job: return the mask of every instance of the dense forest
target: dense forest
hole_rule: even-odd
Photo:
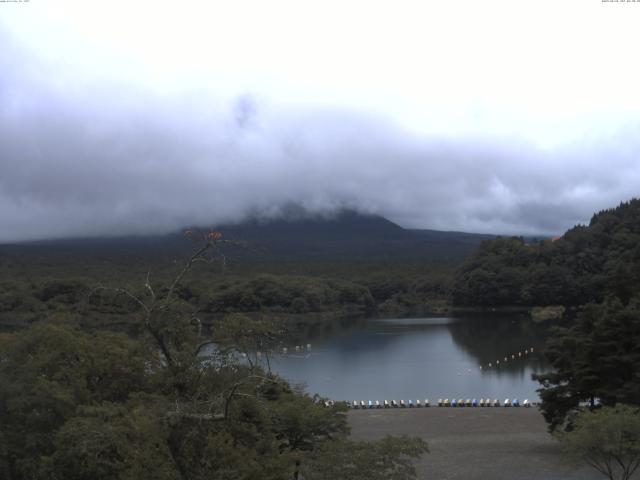
[[[393,260],[386,256],[360,261],[281,259],[268,263],[250,255],[235,261],[229,253],[251,249],[216,232],[197,233],[195,242],[181,237],[180,249],[196,251],[181,259],[175,250],[165,254],[143,242],[132,250],[81,248],[8,247],[0,251],[0,320],[3,332],[0,337],[0,476],[9,480],[96,478],[227,479],[310,478],[410,479],[416,475],[410,460],[428,451],[420,439],[390,437],[378,442],[356,442],[349,439],[344,406],[311,396],[271,373],[266,365],[251,360],[250,352],[269,350],[286,343],[298,325],[350,316],[405,315],[446,312],[451,306],[482,307],[557,305],[575,307],[575,319],[552,329],[546,353],[555,371],[539,376],[543,412],[552,430],[569,424],[580,405],[640,404],[640,200],[634,200],[595,214],[588,226],[577,226],[557,240],[527,241],[522,238],[471,239],[480,246],[467,260]],[[202,346],[214,340],[218,347],[214,354],[203,357]],[[245,352],[245,361],[238,361],[237,352]]]
[[[221,234],[175,235],[163,238],[84,240],[1,246],[0,251],[0,323],[4,332],[0,336],[0,477],[10,479],[196,479],[343,478],[360,479],[415,478],[412,459],[428,451],[425,443],[415,438],[389,438],[376,442],[356,442],[349,439],[344,404],[326,405],[326,399],[310,395],[272,374],[263,362],[252,361],[251,354],[287,344],[297,325],[349,316],[404,315],[447,308],[449,281],[456,264],[486,236],[406,231],[385,221],[349,216],[332,222],[308,221],[299,226],[280,222],[273,226],[251,225]],[[205,357],[200,348],[213,340],[219,349]],[[245,353],[244,361],[237,358],[237,352]],[[309,257],[303,251],[319,252]]]
[[[615,208],[602,211],[593,216],[588,226],[576,226],[557,239],[528,243],[521,238],[500,238],[482,243],[477,252],[467,260],[458,271],[451,292],[453,304],[485,307],[558,305],[572,308],[573,313],[564,323],[550,328],[545,354],[553,368],[550,372],[534,376],[540,383],[541,409],[552,431],[561,428],[572,430],[577,414],[585,405],[592,409],[621,404],[640,405],[640,253],[640,200],[634,199]]]
[[[426,266],[424,273],[399,269],[373,269],[368,273],[357,272],[352,275],[292,275],[268,273],[223,273],[219,265],[207,265],[192,278],[187,279],[176,293],[187,309],[198,314],[205,325],[211,325],[218,319],[230,313],[264,314],[282,316],[302,323],[355,316],[394,315],[414,315],[445,311],[449,308],[448,291],[453,266]],[[86,327],[99,327],[127,331],[130,326],[130,311],[138,308],[131,299],[108,292],[102,287],[125,286],[136,292],[144,289],[145,271],[135,266],[128,270],[104,263],[101,271],[74,273],[55,277],[48,272],[43,272],[38,264],[29,265],[29,276],[24,278],[8,273],[0,283],[0,329],[22,328],[37,322],[65,317],[73,319]],[[165,283],[175,269],[153,270],[152,282]],[[18,268],[12,266],[10,272]]]
[[[331,219],[315,218],[262,223],[255,221],[223,228],[223,257],[192,272],[176,293],[207,325],[230,312],[278,315],[302,321],[371,315],[402,316],[447,312],[448,308],[451,277],[454,270],[488,236],[447,232],[406,230],[380,217],[358,215],[348,212]],[[143,281],[149,274],[151,281],[168,282],[178,271],[180,262],[190,253],[194,243],[181,233],[161,236],[101,239],[66,240],[0,246],[0,329],[20,328],[42,320],[69,316],[86,326],[128,329],[130,308],[135,308],[127,298],[106,299],[104,291],[96,296],[97,288],[122,285],[136,292],[143,287]]]
[[[578,306],[591,302],[600,302],[612,294],[626,304],[640,289],[640,200],[634,199],[615,208],[601,211],[593,216],[588,226],[577,226],[567,231],[561,238],[528,243],[519,237],[500,238],[483,242],[474,255],[467,259],[459,270],[453,283],[451,297],[454,305],[491,307],[511,305],[525,306],[550,305]]]
[[[361,479],[416,478],[411,459],[427,452],[427,445],[419,438],[391,437],[375,442],[357,442],[349,439],[344,404],[333,404],[296,388],[258,364],[237,359],[237,352],[282,341],[280,324],[267,318],[256,319],[236,313],[206,332],[185,297],[182,282],[197,264],[215,259],[205,254],[216,249],[220,233],[207,235],[202,246],[178,268],[176,276],[168,283],[146,280],[141,291],[129,290],[125,285],[99,288],[94,292],[85,292],[82,283],[46,283],[36,287],[34,298],[61,313],[14,332],[0,334],[0,477],[8,480],[45,479],[211,479],[322,479],[345,478]],[[79,297],[88,297],[92,309],[113,303],[136,327],[136,335],[78,327],[77,320],[64,306],[77,303]],[[267,279],[258,279],[257,292],[273,287]],[[202,347],[214,341],[218,348],[205,355]]]

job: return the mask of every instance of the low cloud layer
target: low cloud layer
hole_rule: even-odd
[[[243,90],[218,94],[210,90],[157,93],[130,84],[83,82],[81,78],[60,76],[55,68],[35,60],[28,62],[8,37],[0,54],[0,193],[0,242],[67,237],[167,232],[188,225],[240,221],[248,215],[277,216],[284,205],[297,204],[311,211],[330,212],[344,207],[380,214],[406,227],[511,234],[557,234],[578,223],[587,222],[593,212],[640,194],[640,121],[631,118],[621,128],[545,150],[520,138],[484,135],[432,136],[415,133],[383,116],[352,108],[282,104],[260,91]]]

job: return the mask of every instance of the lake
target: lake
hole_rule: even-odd
[[[536,390],[540,386],[531,379],[531,373],[543,373],[549,368],[540,352],[544,344],[543,329],[519,317],[492,317],[393,319],[379,319],[339,322],[315,327],[295,341],[302,347],[297,352],[292,344],[286,354],[273,355],[271,369],[293,382],[306,384],[307,391],[337,400],[429,399],[433,402],[439,398],[512,398],[538,400]]]

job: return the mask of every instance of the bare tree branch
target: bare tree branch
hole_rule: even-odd
[[[214,247],[214,243],[212,241],[208,241],[190,257],[185,265],[178,275],[176,276],[167,293],[164,300],[164,308],[166,308],[170,305],[175,288],[177,287],[182,279],[190,269],[196,260],[202,256],[209,249]]]
[[[154,291],[150,283],[150,269],[147,274],[145,285],[145,286],[150,293],[151,296],[153,301],[155,302],[156,298],[155,292]]]

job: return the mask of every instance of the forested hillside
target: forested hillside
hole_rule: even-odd
[[[640,199],[634,199],[615,208],[601,211],[593,216],[588,226],[575,226],[558,239],[527,243],[519,237],[500,238],[483,242],[475,254],[466,260],[457,273],[452,290],[453,303],[460,306],[551,305],[555,304],[572,306],[601,301],[609,295],[617,296],[625,304],[640,290]]]
[[[407,230],[381,217],[345,212],[332,218],[306,217],[266,221],[254,220],[221,228],[223,257],[199,269],[183,282],[176,295],[206,323],[212,318],[235,312],[330,318],[367,315],[416,315],[442,311],[448,307],[451,271],[488,236],[451,232]],[[66,317],[87,326],[128,329],[131,300],[120,297],[106,302],[104,294],[96,295],[96,288],[107,286],[125,286],[135,292],[144,291],[144,281],[148,274],[151,282],[165,282],[176,275],[184,259],[193,249],[193,242],[181,232],[163,236],[63,240],[9,245],[0,245],[0,329],[22,328],[35,322]]]
[[[212,332],[205,331],[180,284],[192,267],[209,261],[208,252],[217,251],[219,232],[212,232],[203,237],[204,243],[180,266],[174,278],[164,282],[146,280],[143,290],[128,290],[126,286],[106,287],[89,296],[81,283],[50,283],[35,288],[43,309],[39,323],[12,333],[0,333],[0,478],[10,480],[133,480],[150,478],[168,480],[308,478],[321,480],[339,478],[382,480],[389,478],[408,480],[417,478],[412,460],[429,450],[420,438],[390,437],[372,443],[349,440],[345,404],[332,404],[292,386],[260,364],[240,361],[236,352],[281,344],[285,339],[276,321],[234,314]],[[136,329],[137,335],[79,329],[67,306],[77,304],[80,297],[86,297],[90,308],[121,312]],[[253,291],[279,290],[267,279],[257,279]],[[207,354],[203,347],[213,342],[218,347]],[[300,287],[313,290],[317,285]]]
[[[212,228],[223,233],[225,239],[233,241],[224,247],[230,263],[236,268],[253,269],[258,266],[284,265],[287,272],[301,264],[323,269],[341,262],[368,264],[381,262],[411,264],[418,262],[457,262],[470,255],[483,240],[494,238],[493,235],[427,230],[408,230],[382,217],[344,210],[332,216],[325,216],[299,211],[287,217],[270,219],[253,218],[237,224],[201,226],[202,231]],[[48,260],[64,257],[70,260],[101,261],[142,260],[159,264],[189,255],[192,245],[185,241],[182,230],[164,235],[64,239],[0,245],[0,262],[2,257],[27,259],[37,257]]]
[[[483,242],[475,254],[466,260],[456,273],[451,292],[453,305],[474,307],[547,306],[574,307],[575,314],[566,319],[563,327],[557,326],[551,328],[544,353],[553,368],[550,372],[533,376],[540,382],[541,410],[551,430],[572,428],[577,414],[586,405],[595,410],[599,405],[612,406],[622,403],[640,406],[640,357],[637,346],[640,339],[640,200],[635,199],[595,214],[587,226],[576,226],[559,238],[529,243],[518,237],[502,238]]]

